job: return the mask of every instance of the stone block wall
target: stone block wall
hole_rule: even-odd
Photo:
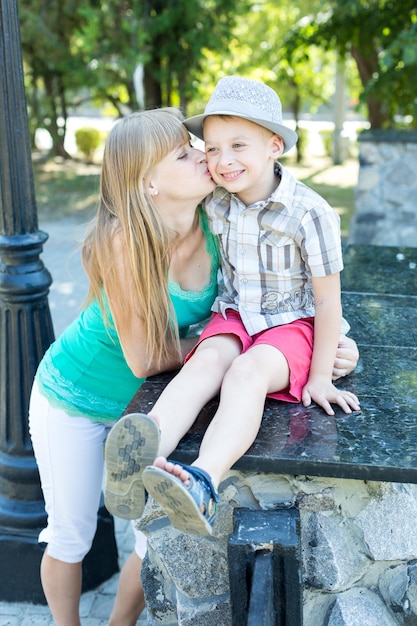
[[[233,508],[239,506],[262,510],[294,506],[300,511],[301,528],[303,607],[303,626],[391,626],[417,623],[417,534],[415,530],[417,515],[417,485],[344,479],[231,471],[222,485],[222,499],[212,538],[197,537],[181,533],[172,528],[160,508],[150,499],[138,526],[148,535],[148,552],[142,568],[142,576],[149,615],[148,626],[232,626],[230,602],[227,553],[228,539],[233,527]]]
[[[355,214],[351,222],[348,243],[396,246],[417,247],[417,131],[368,131],[361,132],[358,138],[359,144],[359,158],[360,166],[357,187],[355,191]]]

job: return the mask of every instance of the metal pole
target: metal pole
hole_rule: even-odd
[[[0,0],[0,548],[1,556],[0,579],[0,600],[45,603],[40,583],[39,570],[42,550],[38,543],[38,535],[46,520],[38,472],[30,440],[27,417],[30,391],[37,366],[44,353],[54,339],[53,327],[47,298],[52,279],[39,257],[49,236],[38,229],[38,225],[24,85],[17,0]],[[94,549],[87,560],[92,574],[85,577],[83,589],[90,588],[106,579],[118,570],[112,518],[107,514],[104,524],[98,523],[99,546],[98,562],[94,561]],[[106,547],[103,554],[103,533],[104,533]]]
[[[33,454],[27,424],[28,402],[31,386],[38,362],[54,337],[47,297],[52,278],[38,257],[48,236],[38,229],[20,45],[20,33],[16,1],[0,0],[0,252],[0,539],[3,563],[0,572],[0,595],[3,600],[21,600],[36,601],[39,592],[38,573],[41,551],[37,543],[38,530],[45,524],[45,513],[36,464]],[[30,571],[22,573],[22,564]]]

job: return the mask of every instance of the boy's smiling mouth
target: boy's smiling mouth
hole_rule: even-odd
[[[229,182],[234,180],[238,178],[241,174],[243,174],[245,170],[243,169],[241,170],[240,170],[232,172],[222,173],[220,174],[221,176],[224,180]]]

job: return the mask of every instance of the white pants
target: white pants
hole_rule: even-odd
[[[29,425],[35,456],[38,466],[48,519],[46,528],[41,531],[38,541],[47,543],[49,556],[64,562],[73,563],[81,561],[90,549],[96,531],[104,468],[103,444],[111,427],[80,417],[69,416],[64,410],[51,406],[47,399],[41,395],[35,380],[30,400],[29,417]],[[135,551],[142,559],[146,551],[146,536],[133,527],[135,538]]]

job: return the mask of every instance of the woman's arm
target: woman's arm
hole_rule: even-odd
[[[132,295],[136,291],[129,267],[123,237],[120,233],[116,233],[113,238],[113,249],[114,267],[117,277],[113,291],[108,287],[106,291],[108,300],[126,362],[135,376],[142,378],[156,374],[160,372],[175,369],[182,365],[185,357],[197,341],[197,337],[191,337],[180,340],[180,356],[173,347],[172,356],[159,363],[154,359],[150,359],[147,350],[146,331],[144,321],[138,303]]]
[[[355,340],[345,335],[340,335],[333,370],[333,381],[337,380],[342,377],[346,376],[352,372],[356,368],[359,358],[359,351]]]

